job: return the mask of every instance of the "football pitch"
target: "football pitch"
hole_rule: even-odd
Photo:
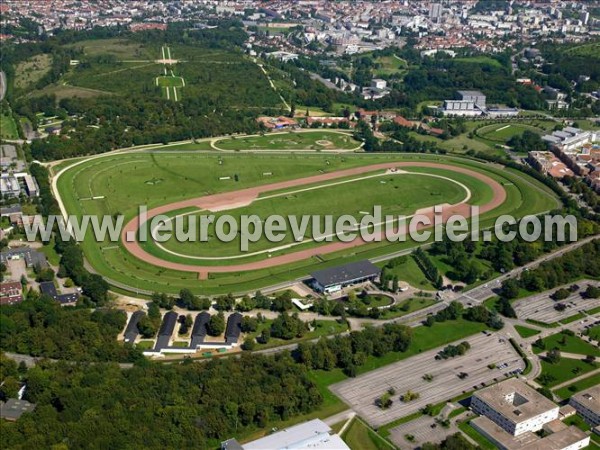
[[[236,217],[246,214],[255,214],[262,218],[274,213],[281,215],[350,214],[358,219],[376,204],[381,205],[384,214],[413,214],[416,210],[439,204],[487,205],[493,202],[498,190],[503,191],[504,200],[482,215],[481,227],[489,226],[498,215],[511,213],[517,216],[550,210],[557,202],[545,187],[515,171],[459,158],[429,155],[289,153],[228,153],[181,151],[146,151],[103,156],[83,160],[59,172],[56,184],[67,213],[77,215],[124,215],[126,225],[138,215],[138,205],[146,205],[150,212],[160,207],[168,217],[212,213],[218,217],[222,212],[218,209],[211,211],[214,200],[224,198],[228,213]],[[391,243],[386,241],[355,246],[327,247],[338,243],[316,243],[308,236],[300,243],[289,238],[277,244],[262,239],[252,244],[248,252],[239,252],[239,238],[225,244],[215,239],[204,242],[179,242],[174,239],[158,244],[154,240],[138,244],[141,254],[123,242],[97,241],[89,232],[82,245],[86,257],[93,268],[116,287],[144,292],[163,291],[174,293],[185,287],[204,293],[238,292],[259,288],[306,275],[313,270],[412,248],[418,244],[411,241]],[[401,170],[389,172],[397,165]]]

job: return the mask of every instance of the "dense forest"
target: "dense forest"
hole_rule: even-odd
[[[307,370],[296,364],[287,353],[273,357],[255,355],[216,360],[204,363],[164,364],[147,362],[123,371],[113,364],[75,365],[67,363],[44,363],[27,371],[23,378],[27,385],[25,398],[38,405],[34,412],[23,417],[15,424],[2,421],[0,425],[0,445],[4,448],[214,448],[219,440],[250,431],[278,420],[283,420],[312,411],[322,403],[322,397],[308,377]]]

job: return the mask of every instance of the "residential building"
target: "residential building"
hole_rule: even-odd
[[[544,174],[548,174],[554,178],[562,178],[566,176],[574,176],[574,172],[569,168],[557,157],[552,152],[546,151],[542,152],[538,151],[529,152],[528,159],[529,164]]]
[[[0,283],[0,305],[12,305],[23,301],[22,290],[23,292],[22,285],[19,281],[8,281]]]
[[[381,275],[381,269],[376,266],[367,260],[364,260],[340,266],[316,271],[311,274],[313,280],[312,284],[317,291],[326,294],[337,292],[347,286],[367,281],[374,281]]]
[[[0,262],[6,264],[10,261],[22,259],[24,260],[28,268],[33,268],[37,266],[46,267],[46,256],[42,253],[35,250],[29,247],[24,247],[4,249],[0,254]]]
[[[319,419],[315,419],[310,421],[276,432],[257,440],[244,444],[240,444],[237,440],[233,439],[228,440],[221,443],[221,450],[278,450],[291,449],[306,450],[310,449],[321,450],[350,450],[350,448],[329,426]]]
[[[596,427],[600,425],[600,385],[597,385],[578,393],[572,396],[569,402],[570,405],[574,407],[587,423],[592,427]]]
[[[600,130],[586,131],[572,127],[565,127],[563,130],[555,131],[548,135],[544,135],[542,138],[550,147],[565,152],[571,151],[583,146],[585,144],[597,142],[600,138]]]
[[[79,293],[75,292],[73,293],[69,293],[59,294],[53,281],[48,281],[39,283],[39,287],[40,293],[51,297],[62,305],[74,305],[78,301],[79,297]]]

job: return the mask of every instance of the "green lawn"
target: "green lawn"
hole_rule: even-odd
[[[16,123],[10,112],[7,114],[3,114],[5,113],[0,114],[0,138],[7,139],[18,139],[19,137]]]
[[[430,282],[426,277],[416,262],[412,257],[408,256],[403,263],[397,265],[392,268],[387,269],[390,274],[398,276],[399,281],[405,282],[417,289],[430,290],[434,290],[434,289]],[[377,265],[382,267],[387,264],[387,262],[383,262]]]
[[[551,364],[544,360],[541,361],[542,369],[542,376],[546,374],[553,378],[549,381],[543,383],[540,377],[535,380],[549,388],[565,382],[577,376],[580,376],[596,369],[598,364],[589,364],[579,360],[562,357],[560,361],[555,364]]]
[[[600,357],[600,350],[597,346],[587,343],[577,336],[573,336],[557,333],[543,339],[546,351],[556,347],[563,352],[579,354],[583,356],[592,355]],[[540,353],[543,351],[536,347],[532,347],[535,353]]]
[[[338,322],[337,320],[316,320],[316,328],[307,332],[300,338],[298,338],[287,340],[276,338],[271,338],[266,344],[258,343],[255,348],[256,350],[260,350],[299,342],[318,338],[322,336],[336,335],[345,332],[348,328],[347,324]],[[257,331],[249,334],[248,336],[255,338],[261,334],[262,330],[266,329],[270,329],[273,320],[268,319],[264,322],[259,324]]]
[[[597,341],[600,341],[600,325],[598,325],[588,329],[587,334],[588,336]]]
[[[514,327],[515,329],[519,334],[522,338],[528,338],[536,335],[540,333],[540,331],[534,329],[519,325],[515,325]]]
[[[322,150],[345,149],[358,149],[360,145],[350,134],[327,131],[308,131],[310,132],[290,133],[268,133],[262,136],[258,136],[242,138],[237,137],[222,139],[215,142],[215,146],[224,150]]]
[[[568,418],[567,418],[563,421],[566,425],[570,426],[574,426],[585,432],[589,431],[591,429],[590,425],[587,424],[580,415],[577,414]]]
[[[461,423],[457,426],[463,433],[475,441],[482,449],[487,450],[493,450],[497,448],[494,444],[470,425],[470,422],[466,421]]]
[[[477,130],[477,135],[488,140],[505,144],[514,136],[520,136],[524,131],[528,130],[540,134],[544,133],[544,130],[530,125],[518,123],[506,123],[502,122],[491,125],[483,126]]]
[[[388,319],[401,317],[413,312],[419,310],[429,307],[437,302],[434,298],[424,297],[415,297],[403,301],[391,308],[383,310],[382,316],[379,318],[384,319]]]
[[[343,434],[342,438],[352,450],[386,450],[394,447],[388,443],[373,430],[365,424],[362,420],[355,418]]]
[[[152,340],[142,340],[136,343],[136,347],[142,350],[148,350],[153,348],[154,346],[154,341]]]
[[[563,399],[567,399],[576,393],[584,390],[596,385],[600,384],[600,374],[596,374],[580,380],[572,384],[559,389],[554,393]]]

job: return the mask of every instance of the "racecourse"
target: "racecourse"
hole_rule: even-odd
[[[359,169],[359,174],[327,180],[295,187],[296,180],[317,176],[332,177],[331,173],[380,164],[397,167],[414,175],[418,173],[441,175],[465,185],[472,194],[467,203],[481,206],[494,200],[494,192],[487,182],[488,178],[506,194],[506,200],[492,210],[481,214],[481,228],[489,227],[497,216],[508,213],[518,217],[550,210],[556,207],[556,198],[543,185],[515,170],[457,157],[419,154],[400,154],[332,153],[276,151],[248,153],[210,151],[206,142],[154,146],[149,146],[61,162],[56,165],[52,185],[63,215],[124,215],[126,224],[138,215],[137,205],[146,205],[150,210],[180,202],[206,202],[218,196],[226,197],[235,191],[236,200],[249,189],[266,190],[265,185],[288,181],[290,186],[255,195],[249,200],[257,200],[244,208],[264,207],[278,199],[258,200],[267,196],[325,185],[376,174],[376,170]],[[303,254],[290,250],[258,255],[226,262],[217,260],[192,260],[167,253],[156,246],[145,249],[142,259],[131,253],[122,242],[98,241],[89,232],[81,244],[88,268],[103,275],[111,284],[136,292],[140,290],[175,293],[185,287],[197,293],[212,294],[252,290],[304,277],[313,270],[358,260],[380,257],[412,249],[419,245],[410,239],[405,242],[382,242],[356,246],[328,247],[339,243],[319,245],[306,242]],[[349,189],[344,195],[351,199],[363,195],[363,186],[357,181],[342,186],[362,189]],[[309,194],[341,192],[335,186],[295,195],[297,201],[309,199]],[[242,261],[262,269],[234,272],[230,265]],[[175,252],[187,255],[203,255],[192,243],[185,250]],[[182,210],[172,210],[173,215],[189,212],[198,213],[204,204]],[[292,262],[279,264],[280,253],[295,254]],[[466,198],[466,190],[459,188],[460,197],[449,201],[455,204]],[[461,168],[482,175],[482,181],[462,172]],[[172,269],[173,262],[186,265],[189,271]],[[445,187],[459,187],[456,183],[444,182]],[[353,205],[348,214],[363,208]],[[169,242],[164,245],[170,250],[176,249]],[[413,180],[426,180],[431,177],[424,176]],[[199,274],[209,278],[198,281]],[[219,269],[213,270],[214,266],[230,266]],[[441,195],[432,205],[443,200]],[[328,202],[336,206],[336,198]],[[438,164],[433,169],[427,164]]]

